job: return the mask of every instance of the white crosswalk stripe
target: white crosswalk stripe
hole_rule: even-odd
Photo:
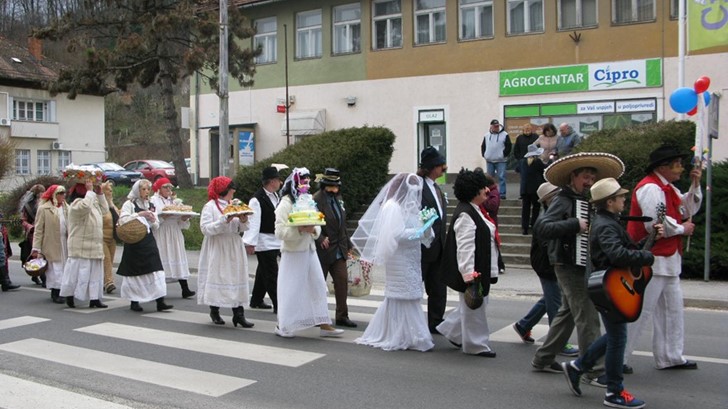
[[[37,317],[29,316],[23,316],[21,317],[12,318],[8,319],[0,320],[0,330],[18,327],[28,325],[34,324],[42,322],[49,321],[49,319]]]

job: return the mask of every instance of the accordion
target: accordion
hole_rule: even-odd
[[[587,255],[589,243],[588,236],[588,228],[586,232],[577,234],[574,249],[575,254],[574,255],[575,264],[579,266],[586,266],[587,260]],[[586,220],[588,225],[590,221],[590,206],[589,202],[581,200],[576,200],[574,207],[574,217]]]

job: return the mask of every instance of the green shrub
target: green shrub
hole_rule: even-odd
[[[54,184],[64,184],[64,180],[56,176],[45,175],[27,181],[22,185],[4,194],[1,202],[0,203],[0,211],[6,219],[20,219],[20,215],[18,211],[20,201],[24,194],[35,184],[41,184],[47,188]],[[18,224],[12,224],[9,229],[9,234],[13,237],[20,237],[23,233],[22,226]]]
[[[342,193],[348,211],[352,213],[373,198],[386,181],[393,151],[394,135],[389,129],[380,127],[363,127],[336,130],[305,138],[301,141],[251,166],[239,168],[235,181],[238,187],[236,196],[247,202],[261,185],[262,170],[274,163],[282,163],[291,167],[281,172],[282,176],[289,174],[293,167],[307,167],[314,178],[316,173],[322,173],[327,166],[340,169],[342,181]]]

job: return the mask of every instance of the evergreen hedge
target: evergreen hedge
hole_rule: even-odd
[[[240,167],[235,178],[238,189],[235,196],[247,203],[261,184],[262,170],[274,163],[287,164],[290,168],[281,171],[282,179],[286,177],[294,167],[305,167],[312,173],[312,180],[327,167],[340,169],[342,182],[341,190],[347,210],[351,215],[374,197],[387,180],[395,136],[389,129],[381,127],[360,127],[335,130],[304,138],[299,142],[251,166]]]

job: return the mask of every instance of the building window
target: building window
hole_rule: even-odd
[[[487,1],[479,0],[459,0],[460,28],[459,35],[461,40],[465,40],[490,37],[493,37],[493,4],[492,0]]]
[[[679,5],[678,0],[670,0],[670,18],[672,19],[676,19],[680,16],[678,16],[679,12]],[[687,5],[686,7],[686,14],[687,12]]]
[[[296,36],[297,40],[296,57],[300,59],[309,58],[318,58],[322,56],[322,10],[313,10],[296,14]]]
[[[446,41],[446,21],[445,0],[415,0],[415,44],[441,43]]]
[[[21,175],[30,175],[30,150],[22,149],[15,149],[15,166],[16,174]]]
[[[585,27],[592,27],[597,25],[597,0],[559,0],[558,7],[558,15],[559,29],[569,29]]]
[[[255,59],[257,64],[275,63],[277,60],[277,21],[276,16],[255,21],[255,25],[257,33],[254,37],[254,48],[262,47],[262,54]]]
[[[357,53],[361,51],[361,7],[359,3],[355,3],[333,7],[333,54]]]
[[[71,152],[69,151],[58,151],[58,168],[61,173],[67,166],[71,164]]]
[[[402,17],[400,0],[374,0],[373,5],[373,43],[374,49],[381,49],[402,47]]]
[[[613,23],[621,24],[622,23],[631,23],[649,21],[655,20],[656,11],[655,7],[656,7],[654,0],[613,0],[612,7]]]
[[[51,173],[51,151],[45,150],[37,150],[37,173],[40,175],[47,175]]]
[[[544,23],[543,6],[542,0],[508,0],[508,19],[508,34],[519,34],[535,32],[543,32]]]
[[[13,120],[28,121],[49,122],[48,103],[43,101],[29,101],[13,99]]]

